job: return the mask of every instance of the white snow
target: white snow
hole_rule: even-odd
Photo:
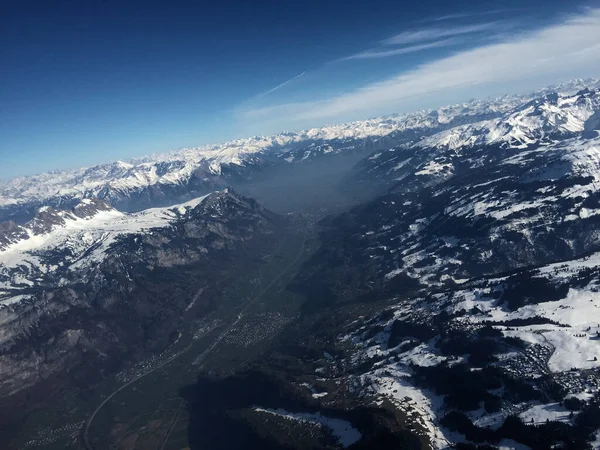
[[[452,169],[452,164],[448,163],[440,163],[433,161],[428,162],[423,168],[415,173],[415,175],[431,175],[448,170]]]
[[[413,158],[408,158],[396,164],[391,170],[393,171],[397,171],[399,170],[408,164],[412,159]]]
[[[12,274],[8,281],[0,282],[0,289],[7,289],[19,284],[36,285],[41,274],[47,275],[63,268],[73,271],[96,264],[104,259],[106,251],[118,236],[146,232],[154,228],[165,227],[187,211],[199,205],[208,196],[204,196],[182,204],[165,208],[154,208],[136,213],[127,214],[114,210],[100,211],[91,217],[81,218],[74,216],[67,216],[64,224],[55,228],[48,233],[39,235],[30,234],[29,238],[17,242],[0,251],[0,275]],[[58,266],[44,263],[37,253],[56,249],[68,249],[73,253]],[[0,302],[3,306],[21,300],[23,296],[17,296]]]
[[[557,372],[567,371],[573,368],[581,369],[598,368],[600,364],[596,358],[600,358],[600,340],[591,338],[586,335],[583,337],[577,337],[573,334],[575,330],[571,331],[565,330],[557,330],[544,333],[544,336],[556,349],[549,362],[550,371]]]
[[[533,406],[520,414],[519,417],[526,423],[531,423],[532,419],[535,424],[545,423],[546,420],[555,421],[560,421],[565,422],[569,421],[569,415],[572,413],[564,407],[557,403],[551,403],[549,404],[540,404]]]
[[[313,392],[312,397],[316,399],[324,397],[328,395],[328,392],[323,392],[319,393],[314,393]]]
[[[258,407],[253,407],[254,411],[261,412],[278,416],[287,420],[311,423],[319,424],[329,429],[333,436],[337,438],[342,447],[346,448],[357,442],[362,438],[362,434],[358,430],[354,428],[350,422],[340,419],[330,418],[319,413],[297,413],[289,412],[283,409],[266,409]]]
[[[427,431],[428,436],[435,449],[447,448],[449,441],[446,431],[438,427],[436,423],[439,418],[437,414],[443,405],[443,398],[427,390],[417,388],[410,383],[410,374],[403,369],[394,368],[394,366],[387,366],[383,369],[377,369],[360,377],[360,382],[365,388],[365,393],[377,399],[387,399],[400,409],[406,412],[420,425]]]
[[[510,439],[503,439],[503,440],[499,442],[498,447],[499,450],[530,450],[530,447],[526,445],[522,444]]]
[[[310,384],[305,382],[300,384],[302,386],[306,387],[311,393],[312,398],[318,399],[324,397],[328,395],[328,392],[319,392]]]

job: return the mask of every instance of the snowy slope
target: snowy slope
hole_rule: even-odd
[[[379,196],[323,223],[322,245],[298,278],[297,285],[317,286],[325,293],[328,307],[361,304],[361,314],[377,301],[391,306],[381,311],[377,305],[366,315],[352,318],[341,337],[338,350],[345,355],[334,368],[344,367],[344,382],[371,406],[398,409],[435,448],[448,448],[461,441],[474,445],[469,448],[555,448],[558,442],[565,448],[591,449],[600,424],[600,147],[600,89],[550,95],[526,102],[496,119],[458,126],[398,147],[372,153],[356,166],[346,182],[364,188],[379,182]]]
[[[76,215],[79,210],[93,202],[85,199],[72,211],[53,211],[53,216],[61,219],[41,229],[34,228],[40,217],[22,227],[16,239],[0,248],[0,297],[6,297],[4,304],[20,300],[22,296],[11,296],[11,292],[26,287],[42,287],[50,285],[61,285],[73,282],[73,278],[84,279],[87,270],[100,263],[107,255],[107,251],[119,237],[133,234],[148,233],[153,229],[166,227],[184,216],[190,210],[197,207],[207,196],[203,196],[186,203],[168,208],[155,208],[136,213],[129,214],[120,212],[105,205],[85,215]],[[42,213],[49,209],[44,207]],[[93,204],[102,205],[99,201]]]
[[[479,434],[495,445],[510,435],[502,425],[509,416],[518,416],[528,424],[546,426],[546,421],[557,421],[575,428],[580,426],[577,417],[581,409],[568,409],[563,402],[565,398],[577,398],[584,404],[600,397],[600,281],[597,276],[600,266],[600,253],[582,258],[515,273],[509,276],[474,281],[457,290],[404,300],[397,299],[393,306],[372,317],[362,317],[349,326],[349,332],[341,337],[342,343],[354,346],[345,362],[354,368],[348,378],[355,392],[378,406],[386,399],[422,427],[434,448],[446,448],[453,443],[465,441],[486,442],[474,433],[467,438],[454,428],[457,423],[443,418],[458,412],[475,426],[495,431]],[[483,372],[485,376],[473,375],[474,382],[446,384],[443,379]],[[490,385],[482,391],[477,382],[482,380]],[[578,428],[584,437],[587,429]],[[585,448],[583,443],[573,448]],[[521,444],[531,444],[525,439]]]
[[[468,147],[491,145],[505,145],[517,148],[523,148],[547,139],[561,138],[583,132],[587,121],[600,109],[600,96],[597,90],[584,90],[572,95],[550,94],[534,100],[520,107],[515,111],[497,119],[457,127],[423,139],[418,145],[427,148],[431,147],[453,149]]]
[[[543,264],[600,249],[600,137],[589,139],[573,138],[529,149],[502,149],[491,147],[443,151],[439,153],[424,151],[423,159],[412,167],[405,166],[398,170],[402,176],[385,194],[332,220],[326,231],[327,240],[315,258],[314,277],[326,275],[334,282],[341,277],[365,289],[382,285],[409,282],[413,288],[455,284],[473,277],[506,271],[523,266]],[[352,278],[348,279],[347,264],[360,266],[361,270],[351,271]]]

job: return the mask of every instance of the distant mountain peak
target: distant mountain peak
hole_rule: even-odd
[[[494,144],[525,147],[536,143],[544,139],[573,136],[583,132],[586,128],[586,122],[593,117],[600,108],[600,89],[586,89],[570,95],[558,93],[549,93],[525,103],[512,111],[498,118],[456,127],[424,138],[416,144],[420,147],[455,149]]]

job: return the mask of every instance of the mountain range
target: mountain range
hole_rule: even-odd
[[[109,403],[116,394],[155,396],[161,390],[134,384],[145,376],[162,386],[178,373],[210,374],[179,393],[185,399],[171,420],[142,423],[135,437],[163,426],[158,442],[167,443],[181,410],[188,407],[190,447],[226,448],[230,439],[254,443],[248,448],[377,448],[596,448],[600,441],[600,312],[600,88],[597,80],[587,78],[533,92],[267,137],[261,136],[127,161],[11,179],[0,184],[0,395],[9,407],[0,420],[38,429],[36,411],[63,394],[72,399],[66,416],[86,420],[74,428],[87,448],[98,448],[122,434],[143,415],[131,400]],[[23,446],[64,445],[58,426]],[[196,351],[193,358],[169,372],[170,362]],[[168,394],[155,405],[158,410],[174,396]],[[162,367],[169,376],[149,378]],[[90,399],[101,398],[95,411],[89,407]],[[12,426],[0,431],[13,438]]]
[[[121,161],[73,170],[54,171],[38,175],[17,178],[0,183],[0,221],[11,219],[21,222],[30,220],[39,207],[71,208],[79,199],[92,198],[102,200],[121,210],[133,212],[152,207],[184,202],[226,186],[242,187],[250,181],[269,176],[269,170],[284,165],[298,166],[339,154],[364,156],[380,149],[384,150],[463,125],[465,136],[469,134],[468,126],[489,119],[497,119],[539,96],[556,92],[570,93],[597,84],[597,80],[585,79],[550,87],[528,95],[505,96],[487,101],[473,101],[432,110],[414,112],[296,132],[288,132],[269,137],[263,136],[237,140],[218,145],[187,149],[125,162]],[[537,124],[522,122],[523,133]],[[484,132],[472,130],[478,134]]]

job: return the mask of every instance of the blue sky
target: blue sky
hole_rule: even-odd
[[[600,76],[600,3],[533,0],[473,1],[310,0],[166,1],[56,1],[3,0],[0,11],[0,179],[47,170],[93,164],[253,135],[272,133],[445,104],[472,98],[526,90],[571,77]]]

